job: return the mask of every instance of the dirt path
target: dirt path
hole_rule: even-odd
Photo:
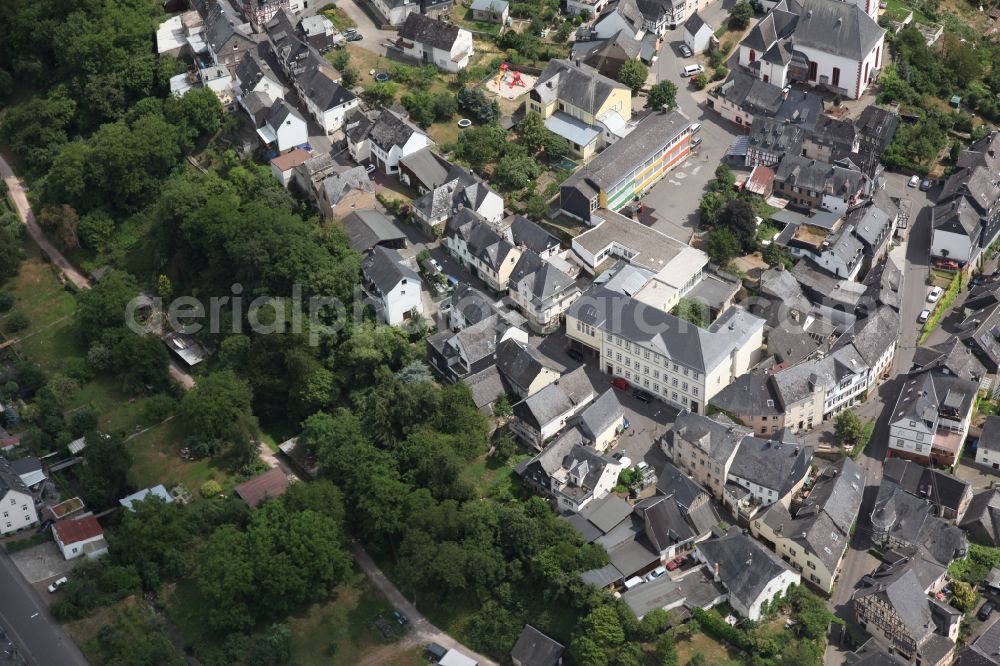
[[[0,175],[8,188],[8,195],[29,235],[43,252],[59,270],[63,277],[80,289],[89,289],[91,285],[90,280],[74,267],[58,249],[54,247],[37,224],[23,185],[4,158],[0,154]],[[169,366],[169,372],[172,378],[182,385],[185,390],[190,390],[195,384],[193,377],[179,366],[175,361],[171,360]]]
[[[480,666],[497,666],[496,662],[469,649],[435,626],[410,603],[377,566],[361,545],[354,541],[351,548],[355,558],[361,568],[371,581],[383,594],[395,609],[407,616],[413,629],[405,640],[411,645],[434,642],[448,649],[457,649],[478,662]],[[366,658],[372,664],[377,663]]]

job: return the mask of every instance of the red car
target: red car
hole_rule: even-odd
[[[612,379],[611,383],[614,388],[621,390],[628,390],[629,386],[628,381],[620,377],[616,377]]]

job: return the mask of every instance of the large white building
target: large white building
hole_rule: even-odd
[[[706,330],[655,307],[601,285],[595,285],[574,302],[566,312],[566,329],[569,339],[600,355],[600,367],[609,374],[626,379],[632,385],[649,391],[659,399],[695,412],[703,413],[708,400],[721,389],[746,372],[759,360],[763,339],[764,321],[740,308],[730,308]]]
[[[6,459],[0,458],[0,516],[0,535],[7,535],[35,524],[38,520],[34,499],[29,489]]]
[[[883,65],[885,31],[876,23],[877,5],[870,0],[847,2],[839,0],[782,0],[754,27],[739,46],[739,63],[760,79],[782,88],[796,82],[822,87],[847,98],[859,99],[878,75]]]

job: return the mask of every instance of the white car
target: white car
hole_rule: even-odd
[[[923,309],[918,317],[918,323],[924,323],[928,320],[931,313],[929,309]]]
[[[51,583],[48,587],[48,591],[51,593],[54,593],[60,588],[68,582],[68,578],[64,576]]]
[[[943,294],[943,289],[939,287],[935,286],[929,293],[927,297],[927,301],[931,303],[936,303],[940,298]]]
[[[654,580],[667,573],[667,570],[665,566],[660,566],[655,569],[647,574],[646,574],[645,578],[646,582],[651,582]]]
[[[702,125],[701,123],[695,123],[691,125],[690,129],[690,133],[693,134],[697,133],[700,129],[701,129]]]
[[[915,188],[919,186],[920,182],[920,176],[914,175],[908,180],[908,187]]]
[[[439,272],[443,272],[443,270],[442,266],[438,260],[434,258],[430,258],[430,262]]]

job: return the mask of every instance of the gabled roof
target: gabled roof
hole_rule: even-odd
[[[796,46],[805,46],[833,55],[860,61],[867,57],[882,40],[885,30],[858,5],[837,0],[801,0],[801,8],[798,12],[798,20],[794,29],[794,42]]]
[[[742,414],[749,414],[761,416],[784,414],[781,398],[769,374],[754,371],[740,376],[731,384],[725,387],[709,400],[710,404],[726,412],[737,415]]]
[[[341,222],[349,237],[349,247],[358,252],[364,252],[381,243],[405,240],[406,236],[385,214],[377,210],[357,210],[346,216]]]
[[[943,471],[923,466],[915,462],[899,458],[886,459],[883,469],[883,478],[889,479],[900,485],[905,491],[918,497],[925,498],[935,505],[957,513],[969,493],[970,485],[966,482]]]
[[[374,143],[387,152],[394,146],[404,146],[414,133],[421,133],[418,129],[389,109],[384,109],[378,117],[368,132],[368,136]],[[420,16],[411,13],[409,17]]]
[[[458,26],[431,18],[415,12],[409,14],[399,32],[399,37],[405,40],[430,46],[450,52],[462,30]]]
[[[544,426],[580,405],[591,400],[596,392],[586,373],[585,365],[580,367],[562,376],[558,382],[549,385],[513,406],[514,416],[540,430]]]
[[[591,441],[596,441],[599,436],[616,424],[620,424],[624,417],[624,409],[620,402],[614,389],[608,389],[586,407],[580,414],[577,424],[583,434]]]
[[[525,666],[557,666],[565,649],[563,645],[552,639],[530,625],[526,625],[510,653],[511,658]]]
[[[523,247],[536,253],[542,254],[560,246],[559,240],[554,236],[546,231],[537,223],[519,214],[511,216],[507,232],[512,243],[516,246]]]
[[[697,35],[698,33],[703,27],[711,30],[711,28],[700,16],[696,10],[695,12],[690,15],[683,25],[685,30],[692,35]]]
[[[27,494],[31,492],[21,479],[19,475],[10,462],[3,458],[0,458],[0,499],[4,498],[10,490]]]
[[[297,76],[299,86],[307,98],[320,109],[324,111],[331,110],[358,99],[352,92],[338,83],[339,76],[332,68],[310,61],[303,72]]]
[[[587,65],[577,65],[562,59],[551,59],[537,80],[531,93],[533,97],[537,96],[545,105],[557,99],[578,108],[592,115],[596,113],[615,90],[628,90],[627,86],[602,75],[595,69]]]
[[[376,245],[370,255],[362,262],[362,270],[364,274],[379,290],[383,295],[389,293],[402,279],[409,279],[419,285],[419,275],[405,264],[400,254],[395,250]]]
[[[523,291],[520,286],[525,285],[534,302],[542,303],[570,289],[576,289],[574,280],[552,264],[543,260],[534,251],[528,250],[522,253],[510,276],[511,290]]]
[[[732,464],[731,473],[753,484],[776,491],[777,497],[781,498],[788,494],[794,486],[804,479],[812,459],[812,447],[793,445],[748,435],[741,440]]]
[[[65,546],[101,536],[103,535],[103,531],[95,516],[91,514],[72,519],[60,521],[56,522],[53,526],[53,531],[60,542]]]
[[[781,161],[775,173],[775,181],[793,184],[802,188],[846,198],[856,194],[863,189],[866,178],[860,171],[849,169],[789,153]]]
[[[498,345],[496,351],[496,366],[504,377],[510,382],[523,390],[527,389],[540,373],[546,370],[557,372],[555,368],[548,365],[545,358],[541,356],[531,347],[513,339],[508,339]]]
[[[449,173],[453,166],[446,160],[432,151],[428,146],[400,158],[400,165],[404,166],[419,177],[426,187],[434,188],[442,185],[447,182]]]
[[[287,475],[279,468],[274,468],[269,471],[255,477],[235,487],[234,492],[242,499],[253,508],[257,507],[268,498],[280,497],[287,491],[289,484]]]
[[[674,498],[684,511],[690,511],[692,506],[699,497],[708,495],[707,491],[671,463],[667,462],[658,472],[657,492],[664,496]]]
[[[790,571],[772,552],[755,540],[739,531],[733,531],[718,539],[712,539],[698,544],[697,548],[712,572],[718,565],[719,578],[729,591],[730,595],[742,602],[745,607],[750,607],[760,596],[768,585],[781,575]]]
[[[926,372],[931,371],[949,373],[967,380],[980,381],[987,373],[985,366],[959,338],[951,337],[947,341],[928,347],[918,347],[915,351],[913,358],[914,371]]]
[[[696,446],[713,460],[719,462],[727,461],[736,450],[741,440],[752,433],[751,429],[736,424],[722,414],[707,416],[684,411],[676,417],[671,434],[675,438],[680,437]]]
[[[993,488],[984,490],[974,495],[962,519],[960,526],[968,531],[977,539],[995,544],[1000,543],[1000,490]]]

